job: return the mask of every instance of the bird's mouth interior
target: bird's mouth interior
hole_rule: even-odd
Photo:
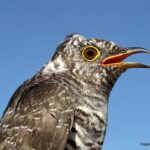
[[[150,55],[150,52],[148,50],[141,48],[128,48],[126,52],[125,53],[121,53],[116,55],[109,56],[102,61],[101,64],[104,66],[113,66],[126,69],[129,68],[150,68],[150,66],[140,63],[134,62],[122,62],[124,59],[134,54],[141,53],[149,53]]]

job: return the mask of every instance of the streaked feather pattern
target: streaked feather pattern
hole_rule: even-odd
[[[111,65],[105,66],[101,65],[102,60],[109,56],[125,53],[126,50],[109,41],[92,38],[93,39],[87,39],[78,34],[74,34],[67,37],[58,47],[55,54],[49,62],[36,74],[29,80],[23,83],[16,91],[12,97],[6,109],[0,122],[0,150],[75,150],[101,150],[103,144],[106,131],[107,123],[108,98],[113,87],[118,78],[126,69],[116,67]],[[84,47],[88,47],[89,45],[96,48],[99,52],[100,56],[96,60],[89,62],[84,59],[81,54]]]

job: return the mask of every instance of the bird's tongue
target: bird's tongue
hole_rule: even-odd
[[[125,68],[123,69],[132,68],[150,68],[150,66],[139,63],[133,62],[120,62],[122,61],[126,58],[130,56],[131,55],[139,53],[149,53],[150,55],[150,52],[149,51],[142,48],[128,48],[126,52],[125,53],[121,53],[116,55],[110,56],[106,58],[102,61],[102,65],[106,66],[110,66],[115,65],[116,67]]]

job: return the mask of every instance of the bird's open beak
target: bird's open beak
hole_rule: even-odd
[[[107,66],[113,66],[124,69],[133,68],[150,68],[150,66],[140,63],[134,62],[122,62],[123,60],[131,55],[139,53],[149,53],[150,55],[150,52],[147,50],[143,48],[139,48],[133,47],[132,48],[128,48],[126,52],[125,53],[121,53],[116,55],[110,56],[106,58],[102,61],[102,65]]]

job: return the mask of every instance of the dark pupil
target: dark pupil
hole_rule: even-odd
[[[89,48],[85,50],[85,57],[90,60],[95,59],[93,58],[97,55],[97,51],[95,49]]]

